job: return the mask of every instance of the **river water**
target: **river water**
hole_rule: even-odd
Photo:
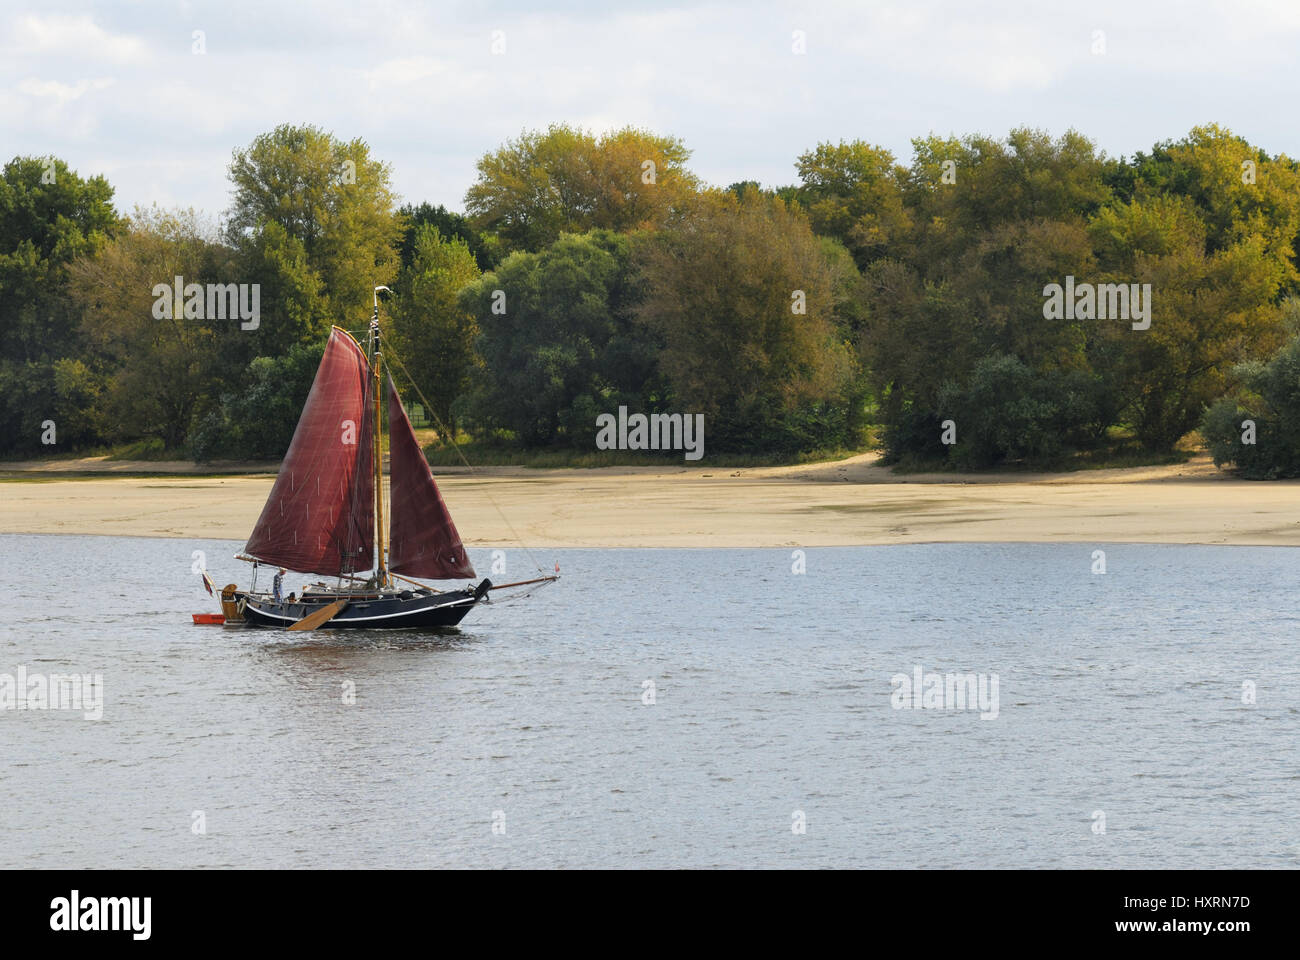
[[[0,535],[0,572],[8,594],[0,627],[0,867],[1293,867],[1300,863],[1300,669],[1296,662],[1300,552],[1283,548],[1077,544],[914,545],[813,550],[535,550],[546,570],[559,561],[562,581],[525,598],[479,606],[456,633],[293,633],[191,625],[190,613],[217,610],[191,569],[199,549],[218,584],[248,576],[230,541]],[[20,670],[30,677],[77,673],[102,677],[100,710],[89,695],[78,709],[40,709],[36,694],[14,690]],[[506,580],[534,575],[523,552],[505,550]],[[487,548],[470,551],[481,574],[494,563]],[[974,675],[946,690],[944,674]]]

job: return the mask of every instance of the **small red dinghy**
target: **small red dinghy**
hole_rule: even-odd
[[[204,624],[224,625],[225,621],[224,614],[204,613],[191,614],[195,625]]]

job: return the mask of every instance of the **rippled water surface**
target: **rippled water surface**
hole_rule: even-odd
[[[526,599],[476,608],[457,634],[285,632],[191,626],[189,613],[217,609],[190,571],[192,550],[203,549],[218,584],[248,575],[231,542],[0,535],[0,571],[7,595],[0,626],[0,673],[102,673],[103,719],[66,711],[0,710],[0,867],[496,866],[1291,867],[1300,863],[1300,667],[1296,666],[1300,552],[1281,548],[1097,545],[930,545],[806,550],[806,574],[793,574],[791,550],[540,550],[564,579]],[[997,717],[982,719],[978,710],[895,709],[893,677],[916,670],[998,675]],[[523,554],[507,551],[509,580],[531,575]],[[1106,575],[1091,573],[1097,548],[1106,549]],[[481,573],[492,566],[487,550],[472,551]],[[199,810],[207,833],[192,830]]]

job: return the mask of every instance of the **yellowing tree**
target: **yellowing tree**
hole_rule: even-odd
[[[815,232],[838,239],[853,252],[859,265],[864,266],[905,238],[910,226],[910,217],[902,202],[901,181],[904,170],[896,165],[890,151],[860,141],[835,144],[823,143],[800,157],[796,166],[803,185],[797,191],[798,200],[807,211]]]
[[[670,383],[675,402],[684,412],[705,413],[718,444],[747,450],[800,449],[850,442],[860,404],[855,366],[846,331],[837,320],[836,303],[841,270],[856,271],[846,257],[835,257],[812,232],[805,216],[779,199],[751,192],[743,202],[720,190],[703,196],[682,223],[640,239],[638,253],[645,293],[638,315],[664,342],[659,368]]]
[[[136,209],[128,229],[88,257],[71,264],[70,293],[82,311],[81,331],[93,356],[103,359],[110,371],[104,404],[112,439],[161,438],[169,450],[182,446],[201,397],[211,388],[218,366],[212,362],[223,339],[238,333],[238,321],[187,318],[182,310],[156,311],[155,285],[172,283],[175,276],[183,276],[187,284],[224,281],[229,274],[231,251],[216,241],[217,230],[191,211],[172,211],[156,208]]]
[[[505,251],[538,250],[556,241],[561,233],[580,233],[599,228],[624,232],[669,223],[699,186],[696,179],[684,166],[690,154],[680,140],[629,127],[599,136],[559,123],[542,132],[528,131],[478,161],[478,177],[465,196],[466,210],[476,229],[496,233]]]

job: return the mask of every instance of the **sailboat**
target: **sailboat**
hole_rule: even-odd
[[[226,622],[293,629],[338,628],[373,629],[455,627],[494,587],[488,578],[463,589],[438,590],[417,580],[473,580],[477,577],[419,444],[391,376],[384,391],[388,408],[391,499],[386,509],[382,473],[381,378],[385,368],[381,346],[378,295],[378,287],[365,350],[344,328],[334,327],[277,478],[248,541],[236,558],[253,563],[252,586],[246,591],[231,583],[220,594]],[[280,595],[257,590],[258,568],[263,566],[332,578],[304,586],[301,593]],[[526,584],[557,579],[542,577]]]

